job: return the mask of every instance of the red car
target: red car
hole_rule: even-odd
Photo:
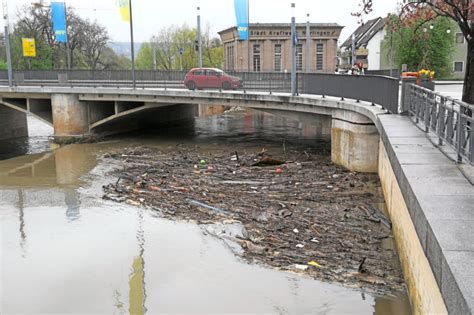
[[[237,77],[226,74],[225,72],[219,69],[213,68],[194,68],[188,72],[185,77],[184,84],[187,88],[191,90],[209,88],[213,88],[222,89],[226,90],[242,88],[243,84],[241,79]]]

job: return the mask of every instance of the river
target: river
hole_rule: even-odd
[[[199,119],[182,127],[110,139],[101,143],[73,145],[55,148],[47,140],[53,130],[37,120],[29,118],[30,138],[0,143],[0,253],[0,313],[105,313],[110,314],[179,313],[372,314],[411,314],[407,297],[375,297],[360,291],[303,277],[299,275],[250,264],[235,256],[223,242],[207,234],[196,224],[170,221],[159,217],[152,211],[102,200],[102,186],[109,181],[104,175],[112,167],[101,159],[101,155],[128,147],[147,146],[170,148],[183,143],[215,150],[219,149],[262,150],[262,148],[281,150],[283,142],[288,150],[303,150],[310,147],[326,154],[330,153],[330,136],[319,126],[260,113],[231,113]]]

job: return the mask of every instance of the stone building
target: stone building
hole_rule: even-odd
[[[256,23],[250,24],[249,31],[250,41],[241,41],[235,26],[219,32],[224,48],[224,63],[223,67],[225,70],[267,72],[291,72],[291,51],[292,47],[291,32],[291,24]],[[337,43],[343,27],[336,24],[310,23],[310,64],[308,69],[306,62],[306,23],[297,24],[297,35],[298,39],[297,50],[297,70],[304,72],[334,72],[337,64]]]

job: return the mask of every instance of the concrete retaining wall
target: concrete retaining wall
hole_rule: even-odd
[[[24,113],[10,108],[2,105],[0,105],[0,140],[13,139],[15,138],[26,137],[28,136],[27,115]]]
[[[380,150],[379,155],[379,176],[381,181],[386,204],[392,223],[393,231],[411,303],[414,314],[447,314],[447,310],[435,279],[432,270],[423,250],[406,204],[390,162],[383,142],[381,141],[379,146]]]
[[[385,115],[378,115],[378,125],[384,149],[381,150],[379,171],[394,227],[397,244],[415,313],[426,314],[438,313],[461,314],[474,314],[474,277],[471,270],[474,265],[474,187],[463,174],[457,165],[430,142],[425,133],[416,127],[407,116]],[[439,292],[447,310],[443,309],[438,292]]]

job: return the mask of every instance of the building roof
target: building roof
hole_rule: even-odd
[[[249,27],[250,29],[261,28],[289,28],[291,27],[291,23],[250,23]],[[345,27],[340,25],[336,23],[310,23],[310,27],[313,28],[339,28],[341,29]],[[218,34],[224,33],[232,30],[236,30],[238,28],[235,26],[233,26],[218,32]],[[296,27],[306,27],[306,23],[296,23]]]
[[[387,19],[379,17],[375,19],[370,20],[363,24],[358,27],[348,38],[340,47],[352,47],[352,36],[354,33],[355,37],[356,47],[367,45],[370,40],[372,39],[375,34],[384,28],[386,20]]]

